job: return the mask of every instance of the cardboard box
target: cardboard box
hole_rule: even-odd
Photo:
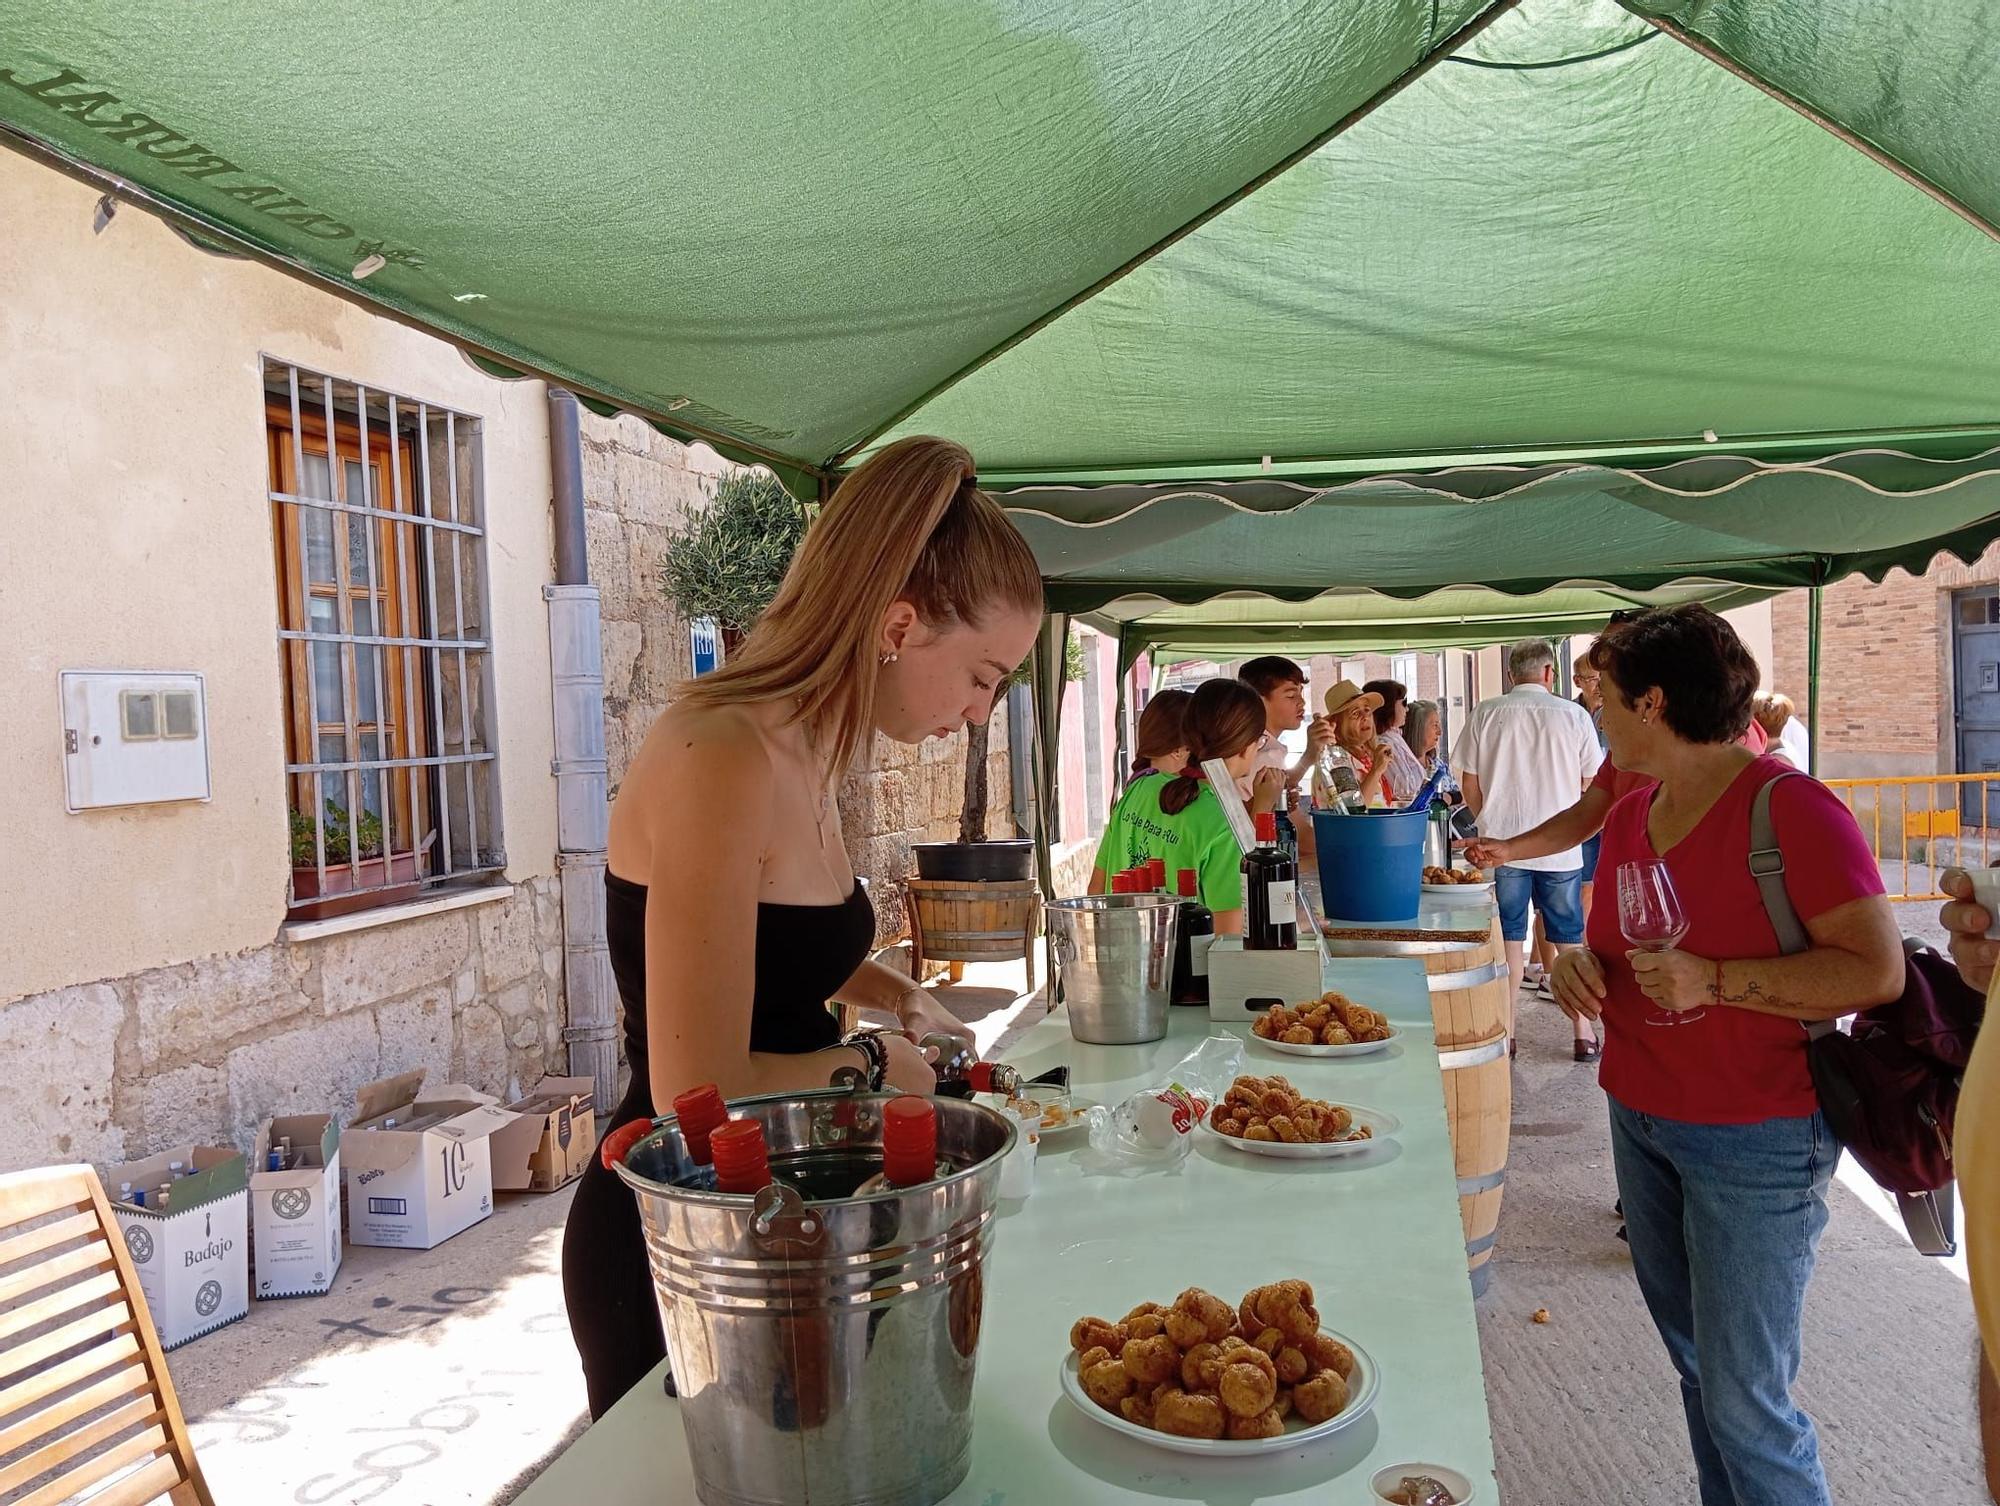
[[[104,1169],[105,1185],[163,1347],[172,1349],[248,1315],[248,1199],[245,1158],[240,1151],[222,1147],[189,1146]],[[127,1182],[145,1190],[150,1204],[160,1183],[171,1183],[168,1206],[139,1208],[118,1200],[120,1185]],[[177,1160],[195,1169],[187,1176],[172,1179],[169,1163]]]
[[[490,1136],[514,1121],[514,1116],[495,1106],[490,1096],[458,1085],[443,1085],[427,1097],[419,1095],[425,1073],[420,1069],[365,1086],[358,1094],[358,1115],[342,1138],[341,1153],[348,1197],[348,1237],[352,1244],[429,1249],[487,1217],[493,1209]]]
[[[340,1127],[333,1115],[307,1115],[264,1120],[260,1126],[250,1160],[249,1186],[255,1261],[254,1294],[259,1300],[326,1293],[342,1262]],[[296,1161],[293,1170],[265,1171],[271,1149],[288,1138]]]
[[[494,1185],[499,1190],[555,1191],[583,1173],[597,1144],[593,1102],[594,1080],[588,1077],[546,1077],[523,1099],[505,1106],[507,1112],[517,1116],[516,1122],[496,1132],[492,1138]]]

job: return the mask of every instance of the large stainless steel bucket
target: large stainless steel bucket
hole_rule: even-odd
[[[1172,973],[1177,937],[1179,900],[1165,895],[1097,895],[1051,901],[1045,906],[1054,959],[1072,1034],[1080,1041],[1095,1044],[1133,1044],[1161,1039],[1166,1033],[1170,1014]]]
[[[957,1170],[932,1184],[860,1198],[810,1199],[815,1188],[847,1192],[880,1166],[883,1094],[827,1092],[735,1100],[729,1112],[764,1123],[774,1173],[783,1180],[754,1199],[706,1191],[708,1168],[690,1163],[676,1120],[669,1118],[633,1147],[616,1170],[636,1194],[699,1497],[710,1506],[931,1506],[959,1485],[969,1468],[972,1388],[983,1305],[983,1256],[990,1238],[1001,1161],[1016,1135],[1006,1118],[977,1104],[936,1098],[940,1158]]]

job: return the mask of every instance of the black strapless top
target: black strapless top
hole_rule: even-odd
[[[846,901],[836,905],[759,904],[755,945],[751,1051],[800,1055],[836,1044],[840,1030],[826,1002],[868,956],[874,942],[875,914],[865,891],[858,881]],[[644,1092],[647,1076],[645,930],[647,888],[607,871],[607,948],[622,1001],[623,1030],[634,1090]]]

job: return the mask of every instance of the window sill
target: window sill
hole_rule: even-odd
[[[389,925],[456,910],[498,902],[510,897],[517,891],[511,883],[499,883],[488,886],[439,894],[413,901],[319,920],[285,922],[279,927],[278,940],[283,943],[297,943]]]

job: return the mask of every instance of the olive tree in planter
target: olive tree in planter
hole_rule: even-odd
[[[661,568],[661,585],[667,601],[684,622],[712,619],[722,631],[725,653],[737,645],[774,597],[807,528],[808,511],[767,471],[740,468],[724,476],[710,491],[707,503],[669,533]]]

